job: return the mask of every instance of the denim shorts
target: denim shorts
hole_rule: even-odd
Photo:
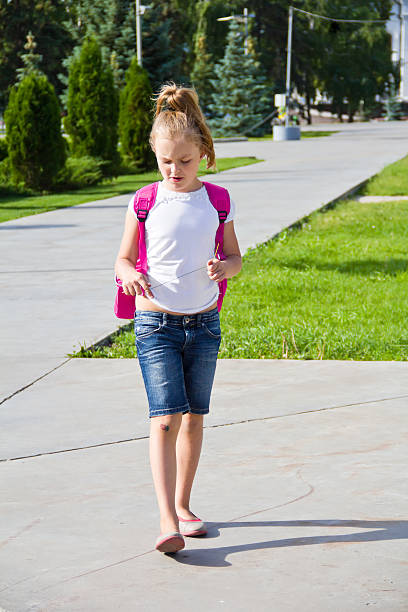
[[[221,336],[219,316],[217,308],[207,312],[191,315],[173,315],[161,312],[147,311],[135,311],[135,337],[137,352],[149,404],[149,417],[168,415],[187,412],[203,415],[209,413],[209,405]]]

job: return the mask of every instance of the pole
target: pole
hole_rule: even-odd
[[[248,8],[244,8],[244,16],[245,28],[245,32],[244,51],[245,55],[248,55]]]
[[[137,57],[138,65],[142,67],[142,47],[141,34],[140,13],[141,15],[140,8],[140,0],[135,0],[135,10],[136,32],[136,43]]]
[[[285,126],[288,127],[289,125],[289,109],[290,87],[291,61],[292,47],[292,37],[293,15],[293,8],[291,5],[289,8],[288,37],[287,50],[287,66],[286,81],[285,120]]]

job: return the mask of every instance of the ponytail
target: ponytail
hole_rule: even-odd
[[[193,140],[207,159],[207,169],[215,168],[215,155],[214,146],[211,134],[199,105],[198,94],[192,89],[178,86],[172,82],[162,86],[155,100],[155,117],[150,136],[150,144],[154,151],[154,142],[158,133],[164,133],[172,137],[176,137],[185,136]]]

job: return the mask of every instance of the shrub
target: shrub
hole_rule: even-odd
[[[78,189],[100,183],[103,179],[103,168],[106,162],[100,159],[94,158],[90,156],[86,156],[78,158],[69,157],[66,162],[58,177],[58,189]]]
[[[112,72],[109,66],[103,62],[100,48],[94,39],[89,39],[84,42],[79,57],[72,61],[69,72],[67,107],[67,115],[64,119],[64,127],[70,137],[71,149],[73,157],[82,157],[89,156],[103,159],[109,163],[104,166],[105,175],[115,174],[119,158],[117,151],[118,96],[114,84]]]
[[[8,147],[7,142],[5,138],[0,138],[0,162],[3,160],[7,157],[8,157]]]
[[[151,102],[152,93],[147,72],[138,65],[136,56],[134,57],[126,74],[126,84],[120,95],[119,130],[121,150],[125,162],[136,168],[149,169],[155,167],[155,158],[149,143],[149,137],[152,123]]]
[[[23,182],[26,187],[38,190],[51,189],[58,173],[63,166],[66,158],[65,145],[61,132],[60,110],[57,97],[53,87],[44,75],[31,74],[26,77],[16,86],[12,89],[8,106],[5,113],[5,121],[7,129],[7,138],[8,150],[11,168],[11,175],[14,182]]]

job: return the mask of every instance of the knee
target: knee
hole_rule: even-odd
[[[203,428],[203,415],[199,415],[190,413],[185,413],[182,418],[182,426],[185,431],[190,432],[195,432]]]
[[[177,434],[180,427],[182,415],[180,413],[172,415],[164,415],[151,418],[152,425],[157,431],[161,433],[166,434],[170,437],[171,436]]]

